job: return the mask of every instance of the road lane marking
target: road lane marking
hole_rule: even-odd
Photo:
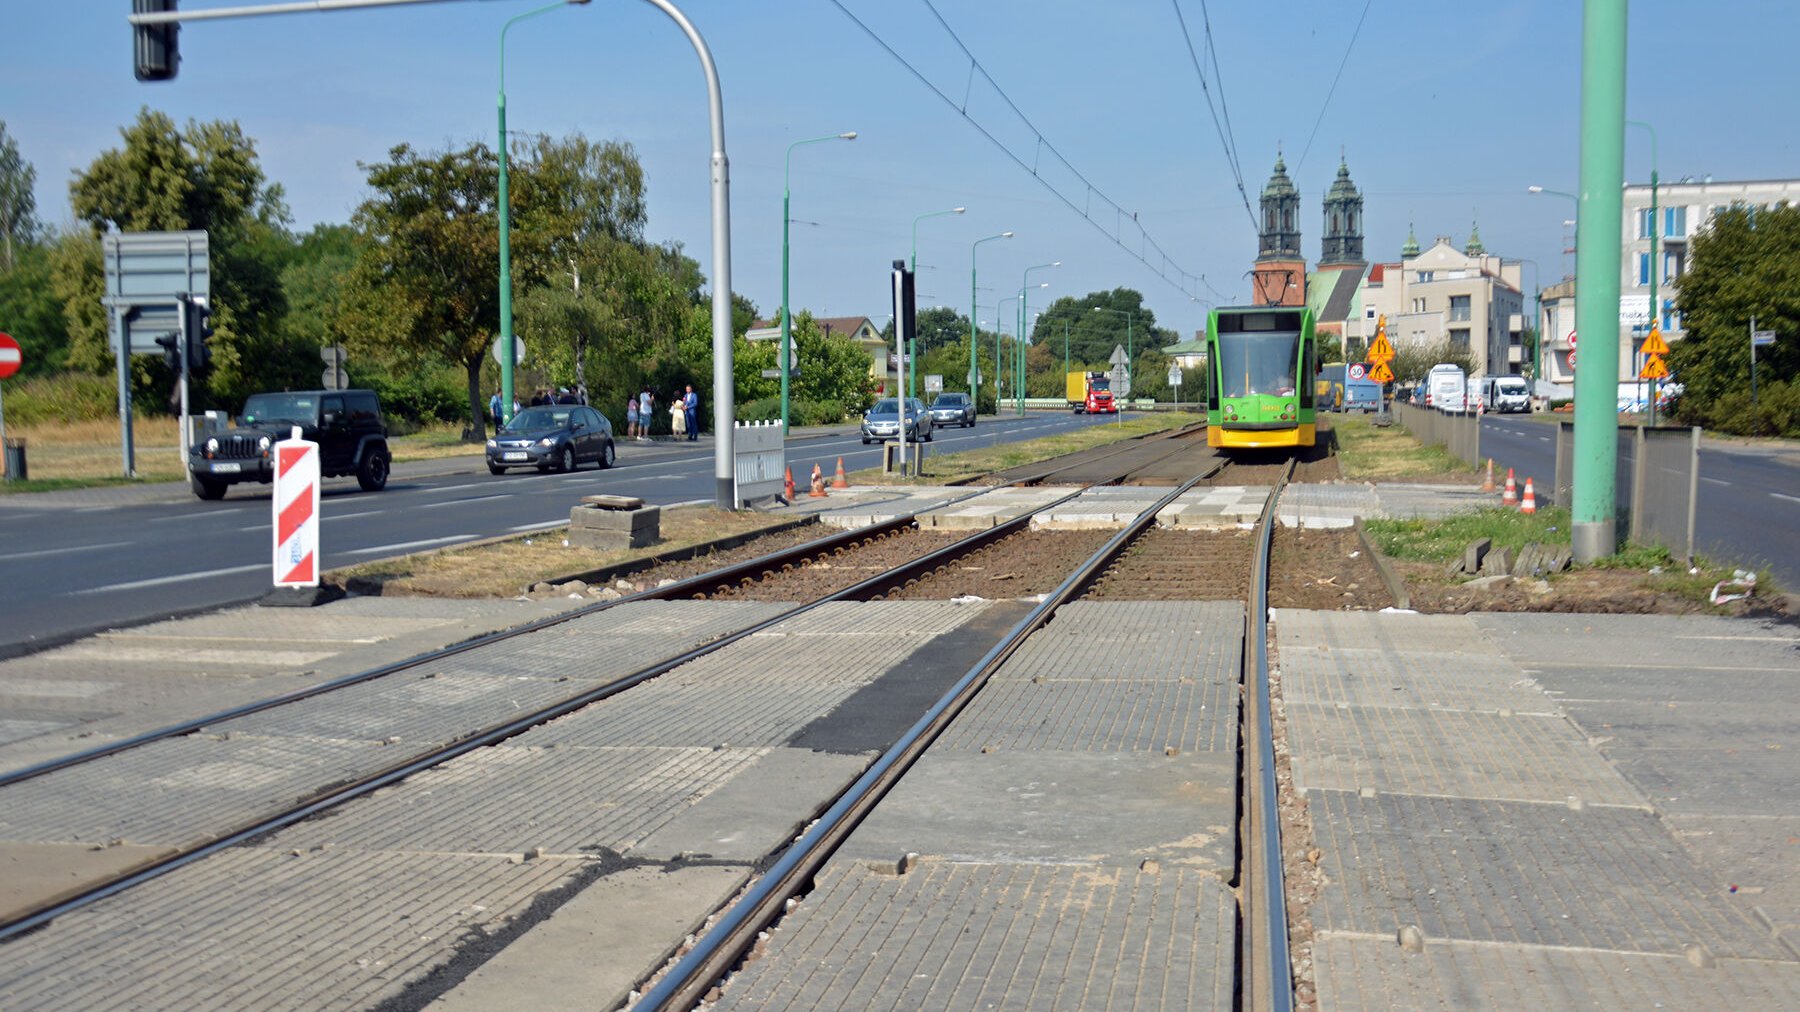
[[[1776,492],[1771,492],[1770,495],[1774,497],[1798,503],[1800,503],[1800,497],[1785,494]]]
[[[1730,486],[1732,483],[1723,480],[1702,476],[1699,480],[1719,485]]]
[[[112,542],[80,546],[76,546],[54,549],[32,551],[0,555],[0,561],[9,561],[85,551],[92,551],[132,545],[137,542]]]
[[[568,525],[570,521],[564,518],[548,521],[521,525],[508,528],[509,533],[527,532]]]
[[[500,493],[490,495],[473,497],[420,505],[412,508],[419,510],[438,508],[495,499],[501,499],[513,497],[516,493]]]
[[[71,593],[81,595],[135,589],[233,574],[257,571],[271,571],[272,562],[263,562],[255,564],[213,570],[188,573],[108,585],[100,587],[77,590]]]
[[[343,554],[352,555],[373,554],[429,547],[478,539],[478,534],[460,534],[441,538],[385,545],[348,551]]]
[[[388,511],[380,510],[369,510],[365,511],[343,514],[331,514],[325,515],[321,518],[327,521],[362,517],[374,515],[379,515]]]

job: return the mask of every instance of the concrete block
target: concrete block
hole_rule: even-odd
[[[1463,556],[1462,565],[1463,572],[1474,574],[1481,572],[1482,564],[1491,547],[1491,539],[1485,538],[1479,538],[1468,545]]]
[[[632,509],[613,509],[586,502],[571,509],[570,518],[570,542],[573,546],[604,549],[633,548],[651,545],[660,540],[660,507],[650,506]]]

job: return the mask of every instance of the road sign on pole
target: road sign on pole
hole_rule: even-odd
[[[22,365],[22,352],[16,340],[6,333],[0,332],[0,380],[14,375]],[[8,445],[5,438],[3,396],[0,396],[0,454]],[[9,466],[6,472],[6,480],[11,481],[16,477]],[[23,449],[19,459],[23,460]]]
[[[1777,340],[1777,332],[1772,330],[1759,330],[1752,333],[1752,344],[1755,346],[1765,346],[1774,345]]]
[[[514,340],[515,355],[514,360],[514,365],[523,364],[526,357],[526,346],[522,337],[515,335]],[[496,362],[503,364],[501,339],[497,337],[492,345],[491,352]]]
[[[1650,380],[1657,380],[1667,378],[1670,373],[1663,358],[1657,354],[1648,355],[1639,375],[1639,379]]]
[[[1652,325],[1651,329],[1640,349],[1641,353],[1647,356],[1666,355],[1670,349],[1666,341],[1662,336],[1659,327]]]
[[[1394,376],[1386,360],[1376,363],[1368,374],[1368,378],[1377,383],[1386,383],[1394,381]]]

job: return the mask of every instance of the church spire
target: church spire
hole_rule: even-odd
[[[1301,259],[1298,215],[1300,199],[1298,191],[1287,174],[1284,160],[1279,151],[1271,176],[1260,197],[1262,216],[1258,259]]]
[[[1406,241],[1401,250],[1401,260],[1409,260],[1417,257],[1420,253],[1420,248],[1412,222],[1409,220],[1409,233]]]
[[[1337,177],[1326,193],[1323,204],[1324,226],[1320,267],[1360,265],[1365,262],[1363,256],[1363,198],[1350,177],[1346,162],[1341,155]]]
[[[1472,221],[1472,228],[1470,237],[1465,247],[1465,254],[1472,257],[1483,256],[1486,252],[1485,248],[1480,239],[1478,221]]]

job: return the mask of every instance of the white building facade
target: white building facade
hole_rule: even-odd
[[[1360,328],[1346,326],[1346,337],[1366,339],[1374,333],[1377,317],[1386,316],[1388,338],[1397,345],[1425,346],[1446,342],[1474,357],[1477,375],[1521,375],[1524,365],[1522,331],[1529,317],[1525,315],[1521,263],[1486,253],[1474,235],[1464,250],[1456,250],[1448,236],[1439,236],[1431,247],[1415,255],[1411,244],[1400,262],[1374,265],[1363,281],[1358,299],[1362,318]]]

